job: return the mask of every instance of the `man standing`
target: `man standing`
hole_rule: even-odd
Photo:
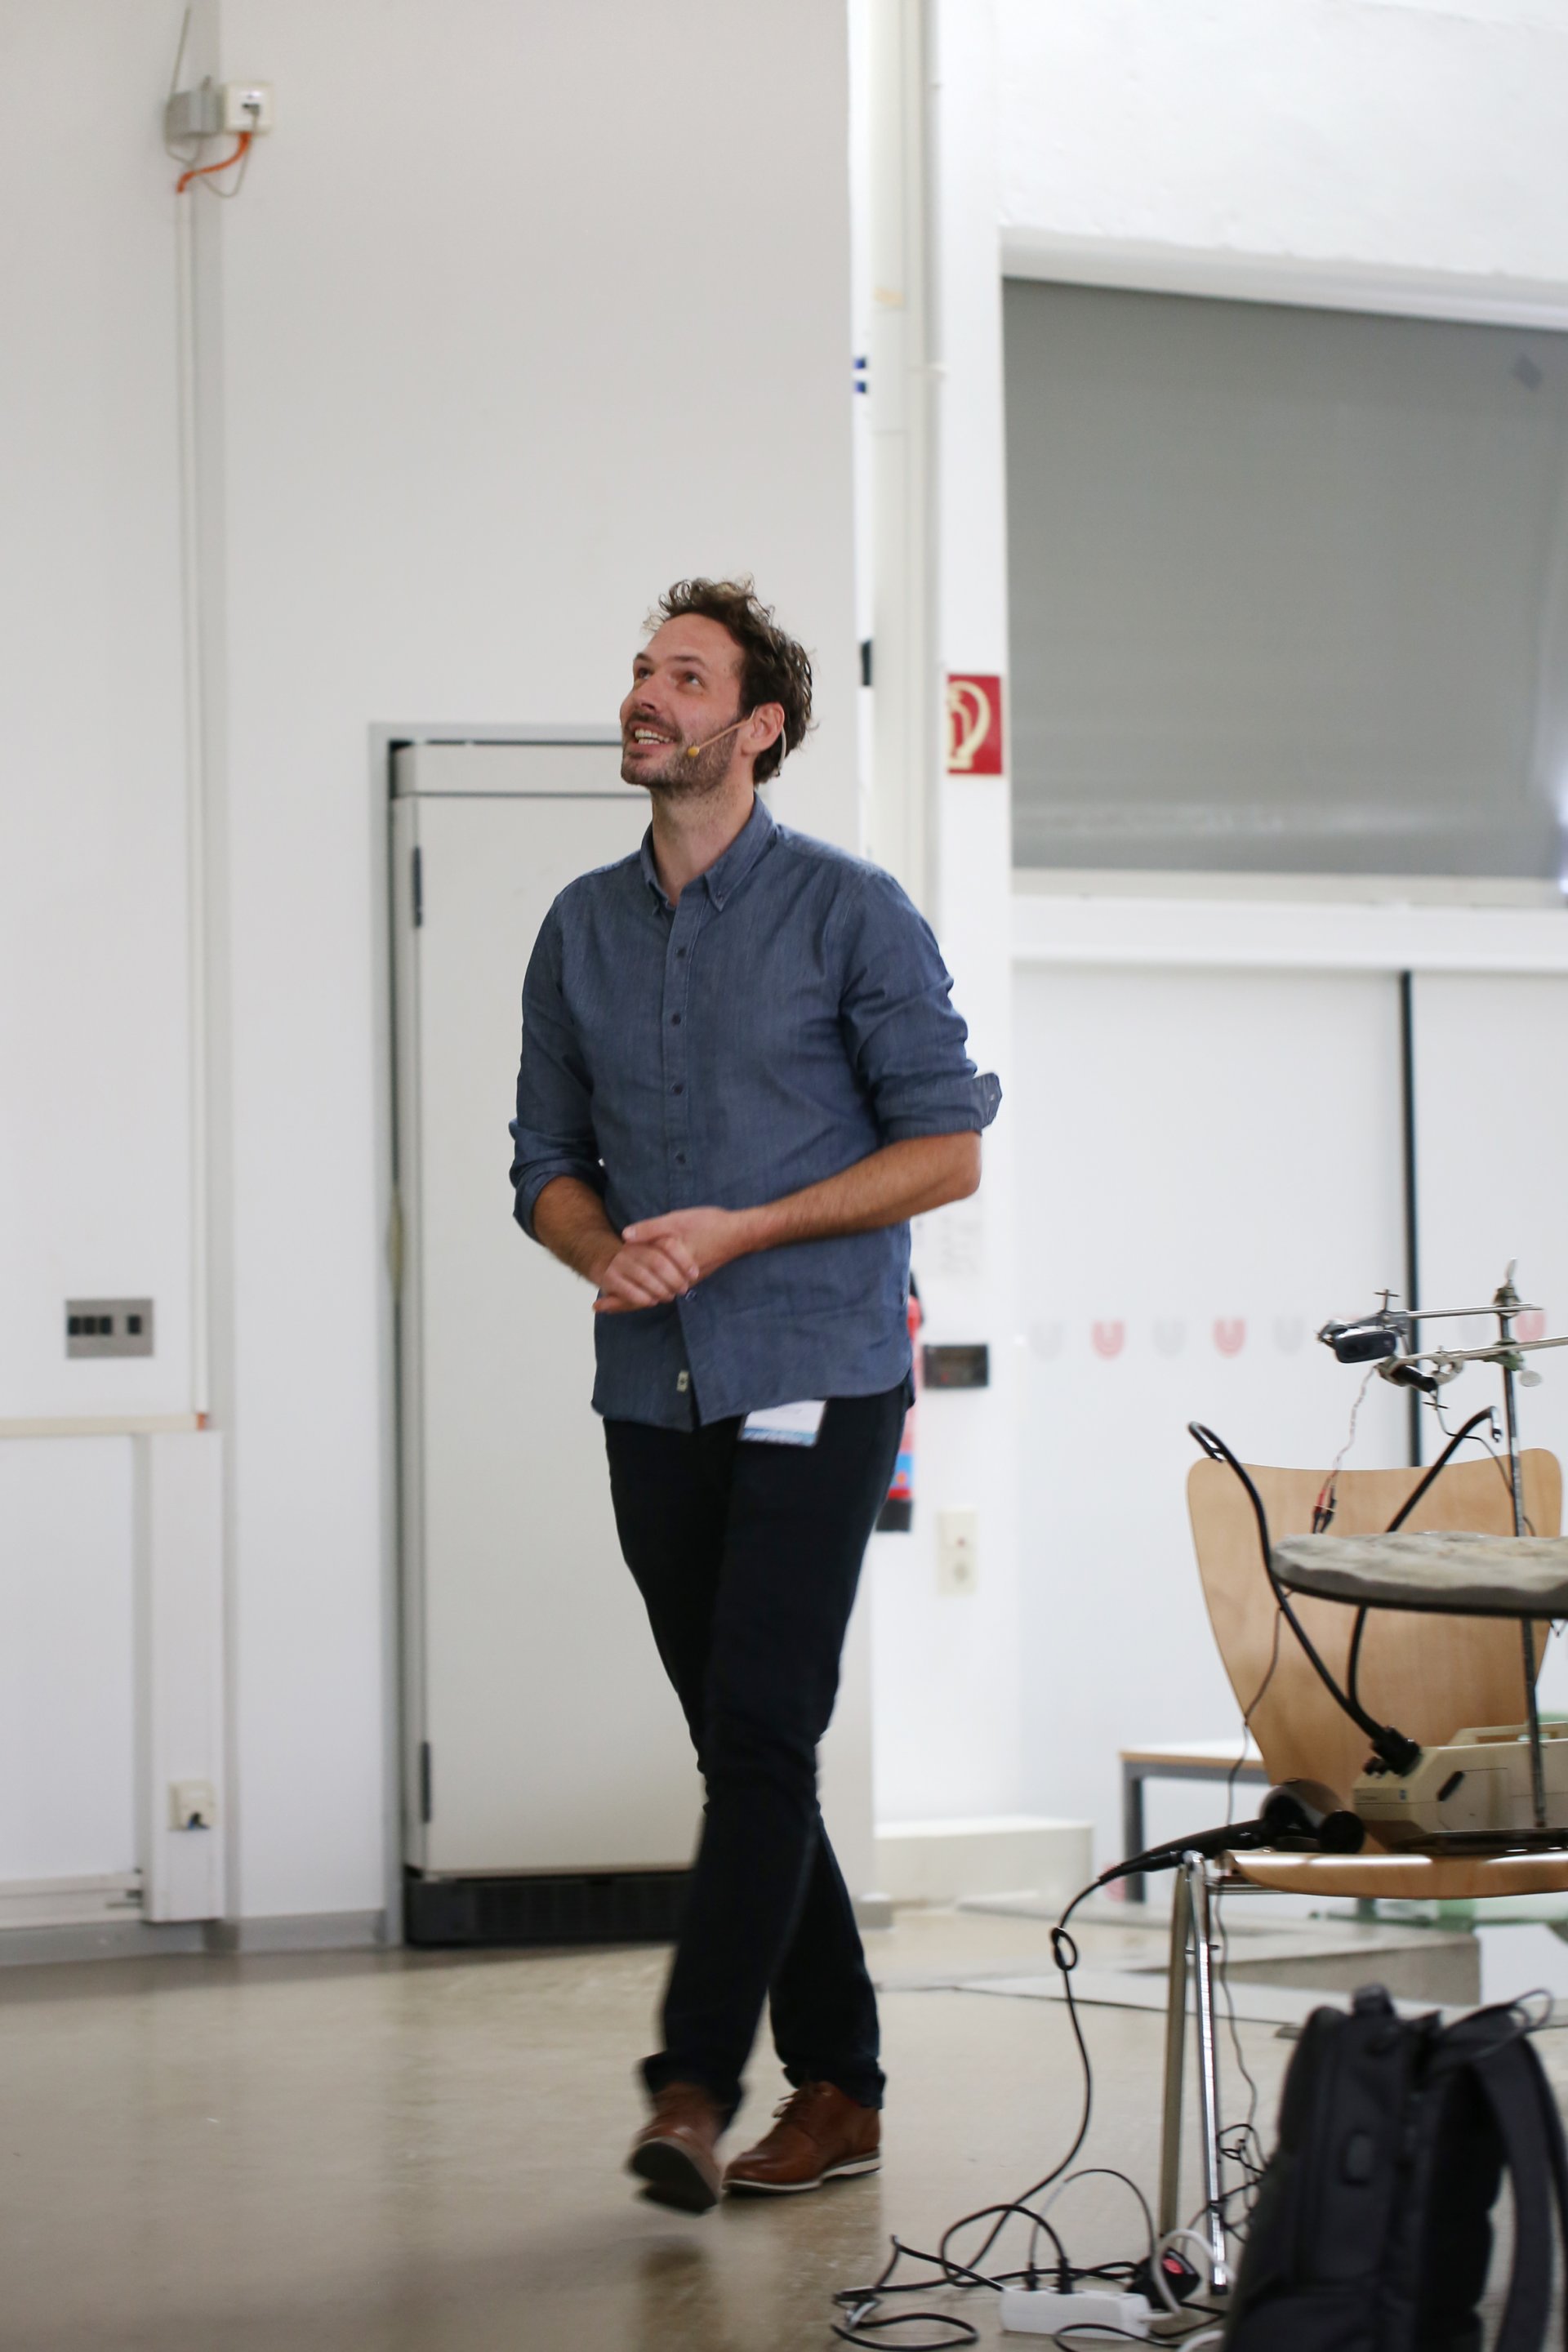
[[[623,780],[648,791],[653,822],[638,854],[574,881],[552,906],[527,968],[512,1172],[518,1222],[595,1288],[597,1381],[619,1539],[689,1725],[707,1790],[702,1833],[662,2015],[664,2047],[643,2066],[654,2109],[629,2161],[656,2199],[700,2211],[728,2189],[782,2192],[877,2168],[882,2089],[876,2004],[848,1896],[816,1807],[816,1748],[828,1723],[862,1555],[890,1479],[910,1386],[906,1316],[910,1217],[973,1192],[999,1084],[975,1073],[935,939],[897,884],[881,870],[777,824],[756,793],[811,723],[811,665],[744,583],[686,580],[662,598],[621,710]],[[718,2154],[765,2000],[792,2095],[766,2137],[721,2172]]]

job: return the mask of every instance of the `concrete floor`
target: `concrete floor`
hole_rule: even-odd
[[[883,2172],[793,2200],[731,2201],[698,2219],[643,2204],[620,2168],[642,2109],[631,2072],[648,2038],[666,1955],[650,1949],[538,1955],[342,1954],[289,1959],[176,1958],[6,1970],[0,1990],[5,2179],[0,2211],[0,2346],[33,2352],[774,2352],[828,2345],[829,2296],[880,2269],[890,2232],[925,2246],[965,2210],[1025,2189],[1063,2153],[1078,2120],[1080,2079],[1061,2004],[929,1989],[933,1976],[1037,1972],[1049,1965],[1047,1929],[1038,1920],[917,1913],[868,1941],[882,1997],[889,2092]],[[1163,2021],[1149,2013],[1099,2007],[1085,2013],[1096,2070],[1095,2125],[1085,2161],[1122,2166],[1153,2193]],[[1101,2259],[1142,2251],[1137,2208],[1112,2182],[1083,2185],[1058,2212],[1075,2255]],[[1289,2048],[1270,2025],[1242,2025],[1242,2048],[1261,2088],[1267,2137]],[[732,2146],[744,2146],[784,2088],[763,2052]],[[986,2344],[1002,2341],[992,2298],[963,2302]],[[1085,1963],[1126,1945],[1110,1927],[1085,1931]]]

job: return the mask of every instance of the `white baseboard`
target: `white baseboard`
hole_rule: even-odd
[[[876,1835],[877,1885],[896,1903],[947,1904],[968,1897],[1028,1892],[1065,1903],[1091,1875],[1092,1827],[1089,1822],[1027,1815],[1000,1815],[879,1824]]]
[[[141,1873],[132,1870],[116,1873],[0,1882],[0,1935],[12,1930],[110,1924],[139,1925],[143,1917]]]

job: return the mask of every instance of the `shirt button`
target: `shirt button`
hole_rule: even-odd
[[[683,947],[677,950],[678,960],[685,960],[687,956],[688,950]]]
[[[682,1095],[684,1091],[683,1084],[677,1083],[672,1086],[671,1091],[673,1095],[678,1096]]]
[[[671,1025],[680,1025],[681,1016],[679,1013],[671,1015]]]
[[[677,1152],[676,1157],[677,1164],[683,1166],[686,1164],[687,1155],[683,1152]]]

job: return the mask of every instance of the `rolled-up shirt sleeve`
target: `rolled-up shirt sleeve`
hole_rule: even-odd
[[[867,1090],[885,1142],[984,1129],[994,1120],[1001,1100],[1001,1084],[994,1074],[980,1074],[967,1052],[967,1025],[952,1003],[952,983],[933,933],[893,877],[871,868],[847,910],[849,924],[841,1017],[855,1067]]]
[[[529,962],[522,993],[522,1036],[514,1119],[509,1125],[515,1150],[510,1171],[516,1221],[534,1239],[533,1211],[541,1192],[557,1176],[572,1176],[604,1193],[605,1179],[592,1119],[592,1087],[562,986],[562,931],[558,901],[545,919]]]

